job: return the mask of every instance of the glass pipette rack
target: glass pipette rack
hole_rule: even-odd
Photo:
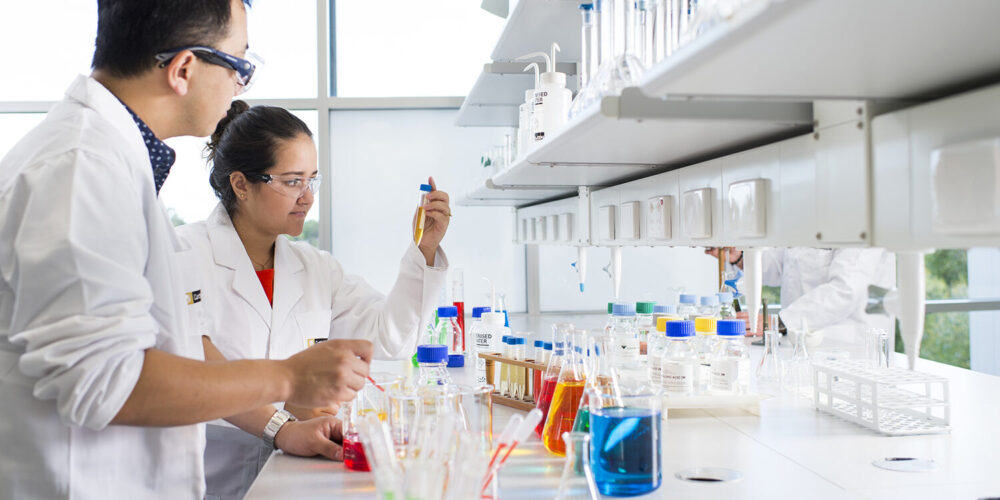
[[[897,367],[884,368],[872,366],[864,361],[856,360],[839,360],[813,364],[814,399],[817,409],[887,435],[912,435],[945,433],[950,432],[950,409],[948,379],[942,377]]]

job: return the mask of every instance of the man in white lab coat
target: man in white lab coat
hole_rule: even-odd
[[[200,287],[156,193],[172,163],[173,153],[160,139],[182,135],[208,136],[253,71],[243,58],[247,48],[246,13],[240,0],[101,0],[92,77],[78,77],[59,104],[0,163],[0,498],[203,498],[204,426],[195,424],[227,416],[296,452],[332,454],[339,427],[332,418],[286,423],[274,420],[268,403],[280,401],[316,407],[350,399],[363,386],[372,352],[371,343],[361,340],[327,341],[284,361],[203,362],[202,340],[187,318],[191,308],[201,307]]]
[[[891,334],[893,330],[892,319],[882,315],[869,315],[864,312],[867,301],[869,284],[891,289],[895,284],[895,260],[893,254],[882,249],[866,248],[825,249],[796,247],[768,249],[762,252],[762,277],[764,286],[780,286],[781,309],[779,315],[783,324],[790,329],[799,329],[805,320],[810,331],[821,332],[818,337],[814,332],[814,341],[829,339],[835,343],[857,343],[858,335],[870,326],[880,328]],[[742,251],[729,249],[728,257],[729,263],[742,269]],[[716,249],[707,249],[706,253],[717,256]]]

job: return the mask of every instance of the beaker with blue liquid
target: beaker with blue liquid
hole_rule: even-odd
[[[662,462],[661,458],[662,436],[662,396],[656,388],[646,385],[633,388],[622,387],[620,391],[606,392],[590,398],[591,464],[596,484],[601,494],[611,496],[632,496],[645,494],[658,489],[662,480]]]

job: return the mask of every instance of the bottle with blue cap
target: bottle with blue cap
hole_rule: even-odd
[[[660,360],[660,386],[669,394],[679,396],[689,396],[694,394],[698,363],[696,352],[691,341],[695,335],[695,326],[693,321],[664,321],[663,326],[668,343]]]
[[[613,307],[612,316],[613,318],[610,335],[613,343],[609,356],[612,365],[617,368],[637,368],[640,357],[640,342],[636,330],[636,316],[634,304],[616,303]]]
[[[462,331],[457,322],[457,316],[458,312],[457,307],[453,306],[438,307],[438,327],[437,325],[438,343],[448,346],[448,352],[447,367],[463,367],[465,359],[464,342]]]
[[[710,295],[708,296],[704,296],[700,298],[700,302],[701,306],[698,313],[700,316],[707,317],[719,317],[719,298],[715,295]]]
[[[651,384],[658,387],[660,384],[660,359],[663,355],[667,345],[667,339],[665,335],[665,323],[671,321],[678,321],[682,319],[677,316],[666,314],[658,314],[656,318],[656,328],[650,335],[647,356],[647,370]]]
[[[417,351],[418,370],[417,387],[432,386],[443,386],[451,384],[451,379],[447,370],[448,350],[448,346],[437,344],[427,344],[418,346]]]
[[[676,313],[684,319],[687,320],[693,320],[698,314],[698,296],[694,294],[689,294],[683,293],[679,295],[679,302]]]
[[[422,239],[425,226],[425,211],[423,207],[426,203],[426,195],[433,191],[433,187],[428,184],[421,184],[419,187],[418,212],[415,221],[413,236],[415,244],[419,245]]]
[[[733,292],[719,292],[717,294],[720,303],[719,316],[722,319],[736,319],[736,312],[733,304],[734,300]]]
[[[750,385],[750,359],[749,350],[746,343],[746,323],[742,320],[719,320],[716,324],[716,331],[718,338],[711,362],[711,368],[710,391],[717,394],[748,394]]]

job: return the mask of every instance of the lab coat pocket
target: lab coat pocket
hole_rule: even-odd
[[[325,310],[321,311],[309,311],[296,313],[295,316],[303,342],[302,348],[304,349],[309,347],[317,342],[327,340],[329,336],[330,332],[332,317],[332,310]]]

